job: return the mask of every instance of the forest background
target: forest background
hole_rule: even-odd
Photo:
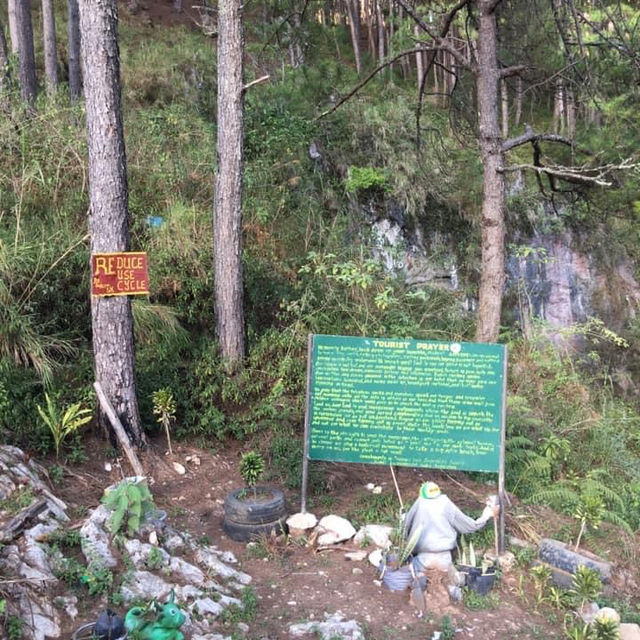
[[[174,434],[202,447],[223,447],[231,438],[263,451],[274,474],[290,487],[299,485],[308,332],[472,341],[481,270],[483,165],[478,149],[477,101],[473,73],[463,62],[477,55],[478,17],[476,3],[462,3],[440,50],[430,59],[432,40],[419,26],[440,23],[454,4],[427,2],[416,6],[393,2],[255,2],[245,6],[245,82],[270,76],[245,91],[243,240],[244,311],[248,356],[233,375],[223,366],[214,334],[212,213],[216,133],[216,11],[206,5],[174,13],[170,2],[157,15],[141,2],[122,4],[119,25],[132,249],[149,252],[152,294],[133,303],[136,343],[135,361],[141,421],[149,434],[159,432],[153,394],[163,390],[173,398]],[[531,138],[510,152],[505,211],[507,260],[524,259],[530,270],[543,271],[552,259],[536,238],[570,238],[573,251],[587,257],[603,282],[574,323],[563,326],[544,321],[545,292],[533,291],[526,275],[510,274],[503,302],[499,340],[510,346],[506,488],[527,501],[547,503],[595,526],[607,519],[629,536],[640,527],[639,298],[624,290],[614,274],[625,264],[639,280],[640,218],[638,159],[639,11],[633,3],[564,0],[517,2],[492,3],[497,13],[499,64],[516,70],[501,81],[501,135]],[[20,96],[18,61],[9,51],[2,82],[0,205],[0,423],[2,440],[43,456],[53,452],[54,440],[37,406],[59,414],[75,403],[94,407],[89,274],[87,153],[83,101],[69,96],[68,3],[56,1],[58,85],[24,102]],[[412,283],[403,265],[411,238],[417,238],[434,273],[455,273],[444,286],[434,278]],[[67,438],[52,472],[83,458],[83,433]],[[32,6],[37,76],[44,77],[41,7]],[[377,229],[382,221],[397,221],[404,243],[385,243]],[[352,97],[333,109],[379,65],[383,67]],[[324,478],[320,470],[312,477],[312,489],[323,491]],[[586,534],[597,549],[597,528]]]

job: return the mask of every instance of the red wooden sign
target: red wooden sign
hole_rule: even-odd
[[[100,253],[92,254],[92,282],[91,293],[95,296],[149,295],[149,279],[146,252],[119,252],[117,253]]]

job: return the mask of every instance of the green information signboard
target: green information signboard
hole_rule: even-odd
[[[506,354],[503,345],[314,335],[312,341],[308,397],[307,453],[308,459],[498,472],[501,466]]]

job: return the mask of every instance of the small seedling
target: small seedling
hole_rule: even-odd
[[[247,486],[253,488],[254,494],[254,498],[256,498],[257,494],[255,486],[265,470],[265,464],[261,455],[258,452],[250,451],[242,455],[240,466],[240,473]]]

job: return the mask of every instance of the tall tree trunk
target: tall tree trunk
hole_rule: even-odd
[[[358,0],[346,0],[346,5],[348,14],[351,39],[353,48],[357,74],[361,74],[360,32],[359,15],[357,15],[358,9]]]
[[[567,133],[568,137],[572,140],[575,136],[576,116],[575,100],[573,91],[567,89],[565,93],[566,101],[566,111]]]
[[[89,227],[92,253],[126,251],[130,243],[128,223],[128,189],[121,103],[120,70],[117,37],[117,0],[81,0],[79,4],[82,35],[82,57],[84,68],[87,131],[89,160],[89,184],[90,204]],[[100,383],[133,443],[140,446],[146,443],[140,422],[136,393],[134,351],[133,321],[130,298],[125,296],[91,298],[93,343],[96,381]]]
[[[421,51],[417,51],[415,55],[416,62],[417,76],[417,86],[419,92],[422,81],[424,71],[423,62],[423,57]],[[414,25],[414,33],[417,38],[421,33],[418,25]]]
[[[375,0],[375,5],[377,28],[378,52],[378,57],[380,65],[384,61],[385,53],[385,29],[382,9],[381,4],[381,0]]]
[[[81,55],[80,56],[81,44],[81,39],[79,17],[78,0],[68,0],[68,62],[69,90],[72,101],[78,100],[82,95]]]
[[[376,54],[376,50],[373,26],[373,13],[371,4],[373,0],[364,0],[365,14],[365,19],[367,26],[367,28],[369,51],[372,59],[375,60]]]
[[[516,78],[515,105],[514,124],[515,127],[519,126],[521,121],[522,113],[522,78],[518,75]]]
[[[556,134],[564,131],[565,113],[564,90],[564,86],[562,80],[558,80],[555,86],[554,97],[554,104],[552,125],[553,131]]]
[[[502,134],[503,138],[507,138],[509,130],[509,116],[508,95],[508,91],[506,79],[502,79],[500,83],[501,101],[501,114]]]
[[[31,14],[30,0],[15,0],[15,14],[17,33],[19,65],[19,79],[22,99],[33,106],[37,95],[37,85],[35,63],[33,32]]]
[[[0,107],[5,103],[5,95],[9,88],[9,55],[2,21],[0,18]]]
[[[402,70],[403,80],[407,80],[410,74],[411,68],[410,60],[407,56],[403,56],[401,60],[401,64]],[[404,9],[401,3],[399,9],[399,13],[398,24],[403,26],[404,20]]]
[[[505,199],[503,174],[499,173],[503,163],[498,113],[499,75],[497,52],[497,29],[494,0],[480,0],[478,4],[480,12],[478,42],[477,94],[479,125],[479,145],[483,166],[483,180],[481,270],[476,338],[477,342],[496,342],[499,333],[504,279],[504,213]]]
[[[53,4],[53,0],[42,0],[43,39],[44,47],[44,55],[47,95],[52,96],[57,91],[58,85],[57,56],[57,44],[55,20],[55,16]]]
[[[11,54],[18,56],[18,46],[19,38],[16,17],[16,3],[20,0],[8,0],[8,13],[9,35],[11,43]]]
[[[387,33],[387,56],[392,59],[393,56],[393,49],[394,25],[394,0],[389,0],[389,27]],[[389,79],[392,84],[393,80],[394,65],[390,63],[389,68]]]
[[[243,166],[243,61],[244,37],[242,11],[242,0],[219,0],[218,11],[218,62],[217,67],[218,87],[217,110],[217,167],[214,202],[214,307],[217,336],[224,361],[232,369],[241,362],[245,353],[245,342],[243,304],[242,245],[242,188]]]

